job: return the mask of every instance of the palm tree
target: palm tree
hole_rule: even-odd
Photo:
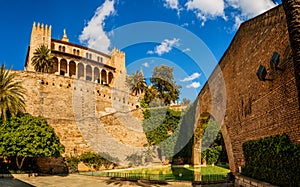
[[[4,64],[2,64],[0,68],[0,116],[3,121],[6,121],[8,116],[14,116],[20,112],[24,112],[25,110],[25,104],[24,100],[25,90],[22,86],[20,81],[14,81],[15,75],[14,73],[10,73],[10,70],[6,70]]]
[[[297,89],[298,91],[298,96],[299,106],[300,108],[300,20],[300,13],[299,15],[300,7],[300,0],[282,0],[282,2],[286,16],[286,18],[289,34],[293,55],[294,70],[296,82]]]
[[[45,45],[41,45],[40,47],[35,50],[34,55],[31,60],[32,60],[32,64],[37,72],[47,72],[47,73],[52,69],[53,63],[53,57],[55,57],[51,54],[51,50],[46,47]]]
[[[144,92],[147,88],[147,85],[144,76],[142,72],[137,71],[131,75],[127,76],[126,79],[126,83],[127,85],[130,89],[133,94],[134,92],[136,96],[137,95]]]

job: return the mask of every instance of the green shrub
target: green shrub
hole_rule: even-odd
[[[268,137],[263,139],[250,141],[244,143],[243,148],[246,164],[242,169],[242,174],[243,174],[252,178],[271,183],[275,185],[284,186],[300,186],[300,145],[293,145],[286,134],[272,137]]]
[[[101,153],[101,154],[90,152],[86,152],[88,153],[83,153],[79,158],[79,160],[83,162],[85,164],[90,167],[94,167],[92,168],[97,169],[102,165],[103,165],[107,168],[111,165],[115,165],[113,166],[117,165],[111,161],[117,161],[117,159],[113,158],[109,155],[106,153]]]
[[[65,159],[65,162],[68,168],[68,172],[70,173],[74,173],[78,171],[78,165],[79,161],[78,157],[72,157],[74,156],[70,157],[69,157]]]
[[[66,164],[68,168],[70,174],[78,171],[78,163],[81,162],[82,162],[90,168],[99,169],[100,166],[103,165],[107,168],[112,165],[114,166],[118,166],[115,163],[119,161],[117,158],[114,158],[109,155],[106,153],[102,153],[100,154],[91,152],[88,152],[84,153],[78,157],[70,157],[66,158]]]
[[[162,151],[162,155],[166,156],[168,157],[173,155],[174,149],[178,135],[179,128],[181,116],[181,112],[172,110],[167,108],[159,108],[157,109],[148,109],[144,111],[144,114],[143,129],[146,135],[147,140],[149,145],[154,145],[159,146],[159,147]]]

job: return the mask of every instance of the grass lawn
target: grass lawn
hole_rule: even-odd
[[[141,179],[164,180],[181,180],[192,181],[196,179],[204,181],[204,180],[208,181],[215,180],[222,180],[226,179],[227,173],[231,172],[228,169],[216,166],[194,167],[173,166],[175,167],[151,167],[135,168],[119,170],[104,171],[100,172],[93,173],[93,175],[112,177],[130,178],[137,179]]]

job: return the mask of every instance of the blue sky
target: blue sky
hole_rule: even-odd
[[[30,0],[1,1],[0,12],[0,21],[1,25],[0,36],[0,62],[17,69],[23,69],[27,47],[29,43],[31,28],[34,21],[52,25],[52,37],[58,39],[62,37],[64,28],[66,28],[70,42],[87,46],[105,52],[116,47],[126,52],[126,64],[129,74],[142,68],[146,78],[150,78],[154,66],[165,64],[174,67],[174,73],[177,83],[182,85],[181,98],[186,97],[192,100],[196,97],[211,72],[226,50],[241,23],[281,3],[281,1],[263,0],[147,0],[90,0],[86,1],[56,0],[46,0],[42,1]]]

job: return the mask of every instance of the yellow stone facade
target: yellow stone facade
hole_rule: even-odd
[[[44,24],[34,23],[32,29],[28,50],[25,63],[25,71],[14,71],[17,80],[23,82],[23,86],[27,89],[27,95],[25,96],[26,112],[36,116],[43,116],[55,130],[66,150],[64,156],[76,156],[88,151],[101,152],[108,150],[112,150],[112,155],[118,154],[119,148],[115,149],[108,145],[108,140],[116,140],[116,143],[135,146],[141,146],[146,144],[146,138],[144,133],[140,132],[132,132],[126,125],[121,122],[125,118],[130,121],[125,122],[132,124],[131,118],[135,118],[134,113],[140,107],[137,96],[131,95],[125,83],[126,74],[125,59],[125,53],[115,48],[108,54],[103,53],[92,49],[69,42],[65,29],[61,40],[51,38],[52,27]],[[36,72],[31,62],[34,52],[42,45],[48,46],[54,56],[54,62],[53,67],[49,73],[44,73]],[[132,149],[124,150],[131,154]],[[118,131],[119,133],[113,135],[112,131]],[[134,125],[142,126],[138,123]]]
[[[69,42],[66,31],[65,29],[63,36],[61,40],[51,38],[52,30],[52,26],[50,26],[38,23],[34,23],[32,29],[30,41],[30,46],[29,44],[25,65],[25,71],[35,71],[34,67],[31,62],[33,56],[36,49],[43,45],[47,46],[51,51],[51,53],[55,56],[54,59],[53,67],[50,73],[67,77],[84,80],[90,81],[101,84],[110,86],[115,87],[114,83],[117,78],[121,76],[125,77],[126,73],[125,62],[125,53],[119,50],[114,49],[108,54],[103,53],[99,51]]]

